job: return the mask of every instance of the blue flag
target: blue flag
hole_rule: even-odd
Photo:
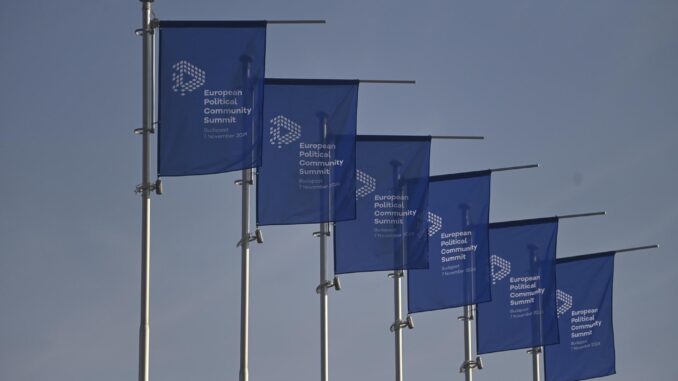
[[[260,156],[266,35],[266,22],[171,22],[160,22],[159,73],[158,176],[179,176],[221,173],[260,166]]]
[[[615,374],[615,353],[612,315],[614,258],[614,252],[603,253],[559,259],[557,263],[557,294],[560,344],[545,347],[545,373],[547,381],[569,381],[582,380]]]
[[[489,219],[491,171],[487,171],[430,177],[428,223],[429,221],[429,269],[411,270],[408,274],[408,312],[413,313],[462,306],[491,301],[489,251]]]
[[[431,137],[391,136],[357,136],[357,183],[356,187],[357,209],[356,220],[336,223],[334,242],[334,265],[335,273],[345,273],[375,271],[397,270],[428,267],[428,238],[427,229],[428,185]]]
[[[492,289],[492,301],[477,305],[477,345],[478,353],[486,353],[555,344],[559,342],[559,336],[556,311],[556,283],[555,272],[558,218],[539,219],[496,223],[490,224],[490,254]]]
[[[257,192],[257,223],[261,225],[314,223],[355,219],[356,202],[355,197],[356,132],[357,118],[358,81],[327,80],[266,79],[265,92],[263,144],[263,163],[259,170]]]

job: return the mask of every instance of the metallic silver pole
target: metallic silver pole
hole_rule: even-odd
[[[389,329],[394,333],[395,355],[395,381],[403,381],[403,366],[402,362],[403,354],[402,329],[405,327],[413,328],[412,318],[408,316],[406,320],[402,320],[402,277],[405,275],[403,270],[394,269],[393,273],[388,275],[393,278],[394,314],[394,322]],[[394,185],[394,191],[399,189],[401,197],[407,194],[400,170],[402,163],[394,161],[390,163],[393,167]],[[404,224],[401,228],[400,253],[401,267],[404,268],[407,248],[406,243],[406,234]],[[402,209],[406,208],[403,203]]]
[[[239,183],[242,187],[242,197],[241,234],[242,238],[240,242],[241,248],[241,308],[240,323],[241,327],[240,338],[240,362],[239,381],[248,381],[249,377],[249,310],[249,250],[250,234],[249,230],[250,220],[250,186],[252,183],[252,169],[244,169],[242,172],[242,177]]]
[[[327,287],[321,287],[320,294],[320,310],[321,360],[321,381],[328,381],[329,377],[329,358],[328,354],[329,346],[328,341],[329,337],[328,324],[328,296]],[[327,285],[327,264],[326,243],[329,232],[329,223],[320,223],[320,285]],[[328,127],[328,119],[326,115],[322,115],[323,143],[327,143]],[[330,199],[331,201],[331,175],[328,181],[328,217],[332,218]]]
[[[328,361],[329,363],[328,351],[329,347],[328,340],[328,297],[327,286],[320,287],[320,318],[321,354],[321,381],[327,381],[329,377]],[[326,239],[329,234],[329,223],[320,223],[320,285],[327,285],[326,249]]]
[[[141,258],[142,262],[141,279],[141,302],[139,342],[138,381],[149,381],[150,319],[150,196],[153,187],[150,182],[151,152],[151,141],[150,134],[153,129],[154,80],[153,75],[154,43],[152,20],[152,0],[142,0],[142,29],[137,33],[143,37],[142,56],[142,182],[137,188],[142,198]]]
[[[533,381],[541,381],[541,374],[540,370],[541,366],[541,357],[542,347],[534,347],[528,351],[532,356]]]
[[[402,321],[401,300],[403,271],[395,271],[393,276],[394,288],[394,318],[396,322]],[[394,331],[395,337],[395,381],[403,381],[402,350],[402,328],[397,326]]]
[[[335,288],[338,292],[341,288],[339,280],[336,276],[330,281],[327,276],[327,239],[331,234],[330,222],[320,223],[320,230],[312,234],[320,239],[320,283],[315,291],[320,295],[320,345],[321,349],[320,353],[321,361],[321,381],[327,381],[329,378],[329,342],[328,315],[328,288]],[[332,178],[330,173],[328,181],[328,221],[334,218],[332,211]],[[327,142],[328,132],[328,116],[324,114],[320,115],[323,132],[323,142]]]
[[[404,271],[395,269],[393,278],[394,284],[394,321],[399,323],[394,331],[395,341],[395,381],[403,381],[402,348],[402,329],[401,325],[402,317],[402,278],[404,275]],[[401,163],[393,162],[396,182],[396,189],[400,189],[400,194],[403,200],[406,193],[405,185],[400,172]],[[405,268],[406,244],[406,235],[404,221],[401,228],[401,239],[400,256],[402,263],[401,267]],[[401,211],[405,211],[404,201],[402,204]]]
[[[241,212],[241,239],[238,244],[241,248],[241,304],[240,325],[241,329],[240,336],[240,360],[239,381],[249,381],[249,290],[250,286],[249,277],[250,273],[249,268],[249,262],[250,256],[249,243],[254,240],[258,242],[263,242],[260,231],[257,228],[255,237],[250,232],[250,186],[253,185],[253,173],[252,169],[248,168],[242,170],[242,178],[235,183],[241,186],[242,199]],[[250,89],[251,69],[251,58],[244,56],[240,58],[243,65],[243,80],[244,86],[247,90],[247,95],[246,102],[253,102],[254,95]],[[252,128],[253,134],[256,129]]]
[[[464,315],[458,319],[464,321],[464,351],[465,359],[460,369],[460,372],[464,372],[466,381],[473,381],[473,369],[475,368],[482,369],[483,365],[480,357],[473,358],[473,325],[475,305],[468,305],[463,307],[464,309]],[[538,163],[537,164],[526,165],[496,168],[489,171],[493,172],[508,171],[513,170],[533,168],[539,167]],[[465,210],[464,223],[469,224],[468,210]]]
[[[538,346],[532,348],[527,352],[532,354],[533,381],[540,381],[541,377],[541,360],[540,355],[542,351],[542,346]],[[535,272],[539,265],[539,261],[537,253],[538,247],[535,245],[529,245],[528,249],[530,252],[530,256],[532,259],[532,263]],[[543,338],[543,320],[541,317],[539,320],[539,332],[540,342]],[[538,298],[540,316],[544,317],[543,316],[543,303],[541,295]],[[587,213],[586,216],[591,215],[597,215],[592,213]]]
[[[473,381],[473,374],[474,362],[473,358],[472,335],[472,328],[473,330],[472,322],[474,318],[473,315],[473,305],[464,306],[464,313],[463,317],[464,325],[464,348],[465,362],[462,367],[464,371],[466,381]]]
[[[532,359],[533,381],[541,381],[541,354],[544,347],[538,346],[539,347],[534,347],[527,351],[531,354]],[[597,216],[606,215],[606,211],[599,211],[601,212],[596,212],[575,214],[556,216],[556,218],[560,219],[564,219],[584,217]],[[540,336],[542,330],[540,324]],[[541,304],[541,298],[540,301]]]
[[[464,321],[464,353],[465,359],[459,371],[465,373],[465,381],[473,381],[473,368],[483,369],[482,361],[480,357],[473,358],[473,325],[475,304],[463,306],[465,314],[457,319]],[[465,229],[470,229],[471,221],[470,208],[467,204],[462,204],[462,216],[462,224]],[[474,293],[475,287],[475,283],[473,279],[471,281],[471,292]],[[476,273],[472,272],[472,277],[474,277]]]
[[[413,322],[410,316],[403,320],[402,315],[402,278],[404,275],[404,270],[396,270],[388,276],[393,278],[394,292],[394,323],[390,326],[390,330],[394,333],[395,347],[395,381],[403,381],[402,348],[402,329],[406,327],[413,329]],[[370,79],[366,80],[358,80],[362,84],[416,84],[415,80],[389,80]],[[401,183],[401,176],[399,170],[401,163],[393,162],[395,185],[395,189],[401,189],[401,195],[406,194],[404,184]],[[401,253],[404,267],[404,260],[406,253],[405,232],[402,230],[401,249]],[[469,137],[461,137],[461,139],[465,139]],[[474,139],[478,137],[470,137]]]

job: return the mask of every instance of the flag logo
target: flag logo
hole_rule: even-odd
[[[428,233],[429,237],[434,235],[439,231],[441,230],[443,221],[441,217],[429,211],[428,214],[428,220],[429,226]]]
[[[511,266],[510,262],[502,258],[495,255],[490,256],[491,272],[492,283],[494,284],[498,281],[503,279],[510,274]]]
[[[280,149],[283,145],[287,145],[297,140],[301,137],[301,126],[293,121],[281,115],[279,115],[270,120],[270,143],[273,145],[277,145]]]
[[[557,311],[557,316],[560,317],[572,308],[573,304],[573,300],[572,296],[558,289],[556,292],[556,300],[558,304]]]
[[[192,64],[184,60],[181,60],[173,65],[172,80],[173,83],[172,88],[174,92],[179,92],[182,96],[199,88],[205,84],[205,72]]]
[[[376,179],[359,170],[356,170],[356,178],[358,183],[362,185],[356,189],[356,199],[362,198],[368,195],[376,190]]]

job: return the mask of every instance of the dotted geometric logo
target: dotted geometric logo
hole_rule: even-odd
[[[184,60],[181,60],[173,65],[172,80],[173,84],[172,88],[174,92],[180,92],[182,96],[199,88],[205,84],[205,72],[197,67]]]
[[[428,235],[431,236],[435,235],[437,232],[441,230],[443,221],[441,217],[429,211],[428,214],[428,222],[429,224]]]
[[[494,284],[498,281],[503,279],[510,274],[511,266],[510,262],[502,258],[495,255],[491,255],[490,258],[492,283]]]
[[[281,149],[283,145],[287,145],[297,140],[301,137],[301,126],[289,119],[281,115],[271,118],[270,134],[270,138],[269,140],[272,145],[276,145]],[[287,131],[283,135],[283,129]]]
[[[368,195],[376,190],[376,179],[359,170],[356,170],[356,178],[359,184],[361,184],[359,188],[356,189],[356,199],[359,199]]]
[[[556,300],[558,305],[557,310],[557,316],[560,317],[572,308],[573,304],[573,300],[572,296],[558,289],[556,291]]]

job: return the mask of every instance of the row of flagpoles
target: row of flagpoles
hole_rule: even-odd
[[[537,167],[530,165],[430,177],[430,151],[432,141],[451,139],[483,139],[477,136],[378,136],[357,134],[358,91],[361,84],[378,83],[409,84],[415,81],[371,80],[265,79],[266,30],[269,24],[318,24],[323,20],[253,21],[158,21],[153,17],[152,0],[141,0],[143,49],[143,126],[135,131],[143,136],[142,183],[136,188],[142,197],[142,255],[139,381],[149,381],[150,195],[163,193],[160,177],[203,175],[241,170],[242,213],[241,218],[241,288],[240,381],[249,381],[249,242],[263,243],[260,225],[319,224],[320,282],[316,290],[320,297],[320,333],[321,381],[328,381],[328,289],[341,289],[338,277],[328,277],[328,237],[332,237],[335,274],[387,271],[393,280],[394,320],[390,327],[395,339],[395,380],[403,381],[402,329],[413,328],[412,313],[463,307],[465,358],[459,370],[471,381],[474,370],[483,368],[482,360],[474,354],[473,337],[476,322],[476,352],[480,354],[527,348],[532,355],[534,380],[541,380],[541,355],[544,350],[546,380],[581,380],[615,373],[612,322],[612,288],[614,252],[556,259],[558,225],[561,219],[605,214],[599,212],[495,223],[489,221],[491,175],[496,172]],[[158,181],[151,182],[151,138],[158,126]],[[155,31],[159,29],[158,117],[155,121]],[[250,189],[256,185],[256,231],[251,232]],[[402,279],[407,269],[407,318],[402,317]],[[620,252],[657,247],[653,245],[616,251]]]

